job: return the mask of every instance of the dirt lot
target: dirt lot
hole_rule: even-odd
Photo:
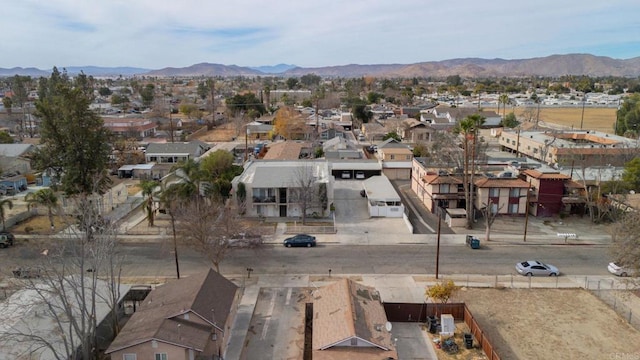
[[[569,127],[573,126],[574,128],[579,129],[582,118],[582,107],[576,107],[566,108],[560,107],[546,108],[540,107],[540,121]],[[594,108],[586,107],[584,111],[583,128],[602,132],[613,133],[613,128],[616,118],[616,108]],[[513,112],[519,117],[527,108],[521,107],[513,108],[507,107],[506,113]],[[497,108],[486,108],[486,110],[497,110]],[[500,114],[504,113],[501,108]]]
[[[465,302],[502,359],[556,359],[640,359],[640,333],[621,318],[609,307],[596,297],[585,290],[575,289],[484,289],[470,288],[461,290],[456,296],[456,300],[461,300]]]

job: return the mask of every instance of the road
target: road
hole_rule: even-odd
[[[424,245],[364,246],[332,245],[320,245],[314,248],[286,248],[274,245],[266,245],[258,249],[238,249],[229,254],[221,266],[221,273],[226,274],[244,274],[247,268],[253,268],[253,274],[327,274],[330,268],[333,274],[435,274],[436,247]],[[537,259],[558,266],[564,275],[606,275],[609,258],[608,248],[604,246],[550,246],[516,245],[485,246],[481,249],[475,250],[461,246],[441,246],[440,251],[439,274],[475,274],[498,275],[515,274],[514,266],[517,261]],[[173,276],[176,272],[171,248],[146,243],[144,244],[126,244],[124,274],[128,276]],[[188,274],[205,268],[210,265],[201,255],[189,249],[180,248],[178,252],[182,273]]]
[[[367,246],[322,244],[314,248],[286,248],[276,245],[264,245],[257,249],[237,249],[228,254],[220,269],[223,274],[244,274],[249,267],[254,269],[254,274],[327,274],[330,268],[333,274],[435,274],[436,247],[431,245],[410,244],[396,245],[371,245]],[[503,275],[515,273],[514,264],[519,261],[536,259],[558,266],[564,275],[608,275],[606,267],[610,259],[608,246],[520,245],[483,245],[482,249],[474,250],[462,245],[440,246],[439,274],[468,274]],[[168,243],[124,243],[123,276],[175,276],[175,266],[172,248]],[[37,264],[40,254],[22,244],[5,249],[0,249],[0,261],[6,269]],[[209,266],[207,260],[197,252],[180,246],[178,251],[181,273],[186,274],[199,271]]]

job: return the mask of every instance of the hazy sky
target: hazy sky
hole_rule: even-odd
[[[589,1],[581,0],[487,0],[483,1],[383,0],[170,0],[6,0],[0,5],[0,67],[37,67],[41,69],[69,66],[129,66],[156,69],[167,67],[183,67],[202,62],[244,66],[273,65],[283,63],[307,67],[353,64],[401,64],[469,57],[515,59],[549,56],[553,54],[588,53],[622,59],[640,56],[640,0]]]

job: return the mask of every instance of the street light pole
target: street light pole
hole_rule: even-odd
[[[439,205],[437,208],[438,219],[437,236],[436,258],[436,265],[435,276],[436,280],[438,279],[439,275],[439,259],[440,245],[441,225],[442,213],[442,209]]]
[[[584,113],[585,109],[586,95],[587,94],[583,95],[582,107],[582,111],[580,127],[581,131],[583,128]]]

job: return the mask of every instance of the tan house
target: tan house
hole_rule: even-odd
[[[341,360],[356,359],[360,360],[398,358],[387,324],[387,318],[378,293],[374,288],[359,284],[349,279],[340,279],[334,283],[313,291],[313,329],[312,344],[314,360]]]
[[[410,148],[405,144],[400,143],[393,139],[389,139],[378,145],[377,156],[382,165],[384,175],[385,175],[391,180],[409,180],[411,176],[413,154]]]
[[[212,269],[207,271],[162,285],[151,291],[106,351],[115,360],[145,360],[149,359],[172,360],[182,359],[191,360],[198,358],[215,359],[223,355],[230,336],[230,329],[235,317],[241,294],[237,286]]]
[[[526,214],[527,208],[527,192],[529,188],[529,184],[524,180],[513,178],[481,178],[475,181],[476,192],[475,201],[475,205],[476,209],[482,209],[489,206],[493,214],[497,213],[501,215],[522,215]]]

